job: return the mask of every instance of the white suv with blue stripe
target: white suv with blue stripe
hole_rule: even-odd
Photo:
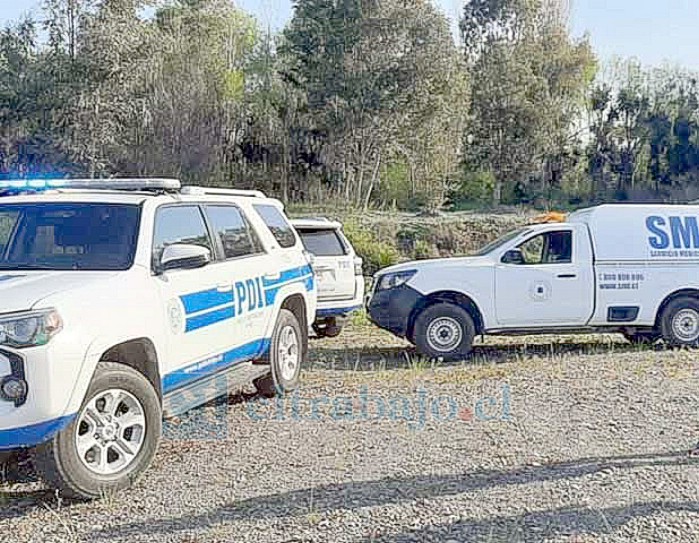
[[[307,331],[316,311],[315,278],[303,245],[284,215],[282,204],[257,192],[180,186],[178,180],[144,180],[81,180],[0,182],[0,328],[0,453],[30,447],[36,468],[46,481],[70,496],[92,498],[130,485],[150,464],[160,439],[162,415],[175,415],[222,395],[232,386],[252,381],[264,396],[296,389],[307,348]]]
[[[313,256],[313,266],[318,287],[318,301],[316,315],[312,327],[317,337],[337,337],[353,313],[363,307],[365,283],[363,275],[363,260],[357,256],[353,247],[343,232],[341,223],[323,218],[305,218],[291,220],[307,251]]]

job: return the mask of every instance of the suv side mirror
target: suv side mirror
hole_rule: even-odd
[[[504,264],[510,264],[521,265],[525,264],[525,260],[521,250],[517,249],[508,250],[502,257],[500,261]]]
[[[188,244],[173,244],[165,247],[160,260],[160,271],[165,271],[179,269],[194,269],[202,267],[211,262],[211,253],[209,249],[198,245]]]

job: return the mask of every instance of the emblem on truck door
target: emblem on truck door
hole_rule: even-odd
[[[535,301],[544,301],[550,298],[551,289],[550,284],[544,281],[537,281],[530,286],[529,294],[531,299]]]

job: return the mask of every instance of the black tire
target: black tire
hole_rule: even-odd
[[[315,334],[320,338],[325,338],[323,337],[332,338],[336,337],[342,332],[343,326],[339,324],[337,318],[330,318],[318,323],[314,323],[312,327]]]
[[[324,333],[325,337],[332,338],[338,337],[343,328],[342,326],[334,325],[330,325],[325,328]]]
[[[305,342],[298,319],[290,310],[282,309],[279,315],[273,331],[268,358],[270,366],[270,374],[257,379],[253,383],[259,394],[265,397],[273,397],[277,395],[283,395],[297,389],[300,382],[301,366],[305,357]],[[280,345],[283,335],[290,331],[295,334],[298,351],[297,362],[292,372],[288,367],[285,371],[282,367],[283,363],[280,351]]]
[[[689,297],[681,297],[670,302],[664,309],[660,318],[660,326],[662,337],[666,344],[677,347],[685,346],[694,347],[699,346],[699,300]]]
[[[439,303],[428,307],[419,314],[415,322],[413,337],[413,342],[421,353],[431,358],[436,358],[448,361],[463,359],[467,357],[471,351],[473,341],[475,334],[475,328],[473,320],[469,313],[459,306],[448,303]],[[443,334],[454,334],[451,342],[448,337]],[[439,345],[440,337],[444,342]]]
[[[85,400],[76,419],[67,427],[47,442],[33,449],[33,462],[36,470],[40,477],[53,487],[59,490],[65,497],[77,499],[95,499],[124,489],[132,485],[150,465],[157,450],[162,430],[162,407],[157,393],[152,385],[144,375],[126,365],[110,362],[99,362],[87,392]],[[127,392],[137,399],[142,409],[145,420],[145,430],[142,446],[130,463],[121,470],[109,475],[101,475],[90,470],[81,460],[76,443],[76,437],[80,427],[80,415],[95,397],[112,389],[116,389]]]
[[[637,345],[653,345],[661,338],[661,334],[656,331],[642,331],[631,333],[623,332],[624,337],[632,344]]]

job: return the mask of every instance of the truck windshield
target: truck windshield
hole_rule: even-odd
[[[136,205],[72,203],[67,204],[34,203],[15,205],[0,205],[0,270],[124,270],[131,267],[134,257],[140,219],[140,207]]]
[[[497,249],[506,243],[527,232],[532,229],[526,228],[521,228],[507,233],[481,248],[481,249],[474,254],[474,256],[484,256],[488,254]]]

